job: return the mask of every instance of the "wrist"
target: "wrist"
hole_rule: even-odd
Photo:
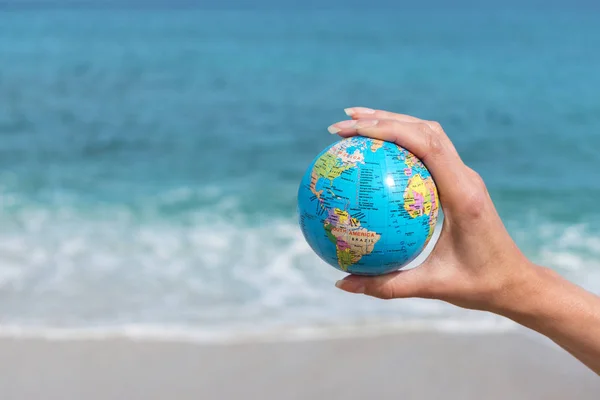
[[[516,268],[516,272],[506,282],[494,298],[490,307],[490,311],[500,315],[517,321],[530,315],[535,316],[545,293],[556,279],[555,272],[545,267],[539,266],[526,260],[523,264]]]

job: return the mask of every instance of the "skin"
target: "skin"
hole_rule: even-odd
[[[419,298],[438,299],[463,308],[491,312],[505,317],[548,337],[600,375],[600,298],[563,278],[548,268],[534,264],[525,257],[511,238],[498,214],[482,179],[477,173],[464,164],[451,141],[437,122],[422,120],[411,116],[359,107],[345,109],[351,119],[339,122],[329,127],[330,133],[345,137],[360,135],[396,143],[419,157],[429,169],[437,185],[445,218],[441,234],[431,254],[423,264],[416,268],[375,277],[366,277],[350,275],[336,283],[337,287],[347,292],[362,294],[382,299]]]

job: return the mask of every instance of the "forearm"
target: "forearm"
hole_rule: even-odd
[[[512,296],[508,296],[496,311],[500,314],[513,320],[548,337],[581,361],[595,372],[600,375],[600,297],[599,297],[564,279],[554,272],[544,267],[532,266],[531,272],[519,287],[515,289]]]

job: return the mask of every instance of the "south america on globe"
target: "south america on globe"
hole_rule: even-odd
[[[341,271],[359,275],[382,275],[402,268],[415,259],[424,249],[431,239],[437,222],[440,204],[437,189],[430,172],[417,157],[405,149],[393,143],[358,136],[340,140],[322,151],[313,161],[304,175],[298,191],[298,214],[301,230],[308,244],[320,258]]]

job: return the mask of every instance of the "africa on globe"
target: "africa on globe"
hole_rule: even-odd
[[[437,188],[429,171],[417,157],[405,149],[393,143],[358,136],[344,139],[333,144],[320,153],[311,164],[304,175],[298,191],[298,214],[301,230],[308,244],[321,259],[340,270],[359,275],[380,275],[400,269],[415,259],[424,249],[432,237],[438,219],[439,203]]]

